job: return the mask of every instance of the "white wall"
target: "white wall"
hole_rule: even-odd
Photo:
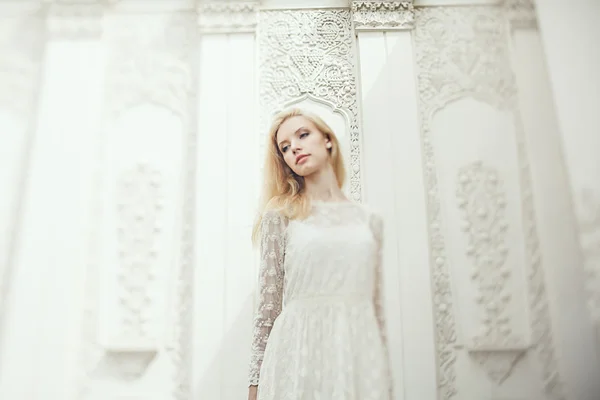
[[[530,2],[427,0],[413,4],[361,5],[349,9],[336,0],[319,5],[283,0],[257,4],[208,6],[193,0],[65,5],[32,1],[0,3],[0,132],[0,253],[0,399],[244,399],[256,276],[255,255],[249,240],[259,183],[264,129],[273,112],[293,104],[308,108],[326,118],[341,139],[349,173],[346,194],[379,210],[386,219],[385,282],[388,325],[396,399],[592,400],[600,373],[594,286],[586,283],[585,269],[595,271],[596,219],[584,216],[586,192],[594,193],[595,152],[597,70],[581,64],[597,65],[590,37],[592,8],[539,8],[539,27]],[[565,56],[580,69],[575,80]],[[565,28],[551,21],[560,11]]]
[[[579,238],[585,275],[574,297],[579,298],[585,297],[594,326],[593,338],[585,337],[586,341],[595,340],[595,352],[581,358],[582,368],[585,368],[584,360],[589,363],[591,354],[600,355],[600,159],[597,152],[600,147],[600,115],[597,110],[600,99],[600,55],[594,39],[600,35],[600,29],[593,18],[600,12],[600,3],[589,0],[579,0],[568,4],[558,1],[537,2],[540,30],[540,40],[546,56],[549,80],[557,113],[556,125],[561,135],[563,157],[567,170],[567,177],[570,185],[571,201],[577,221],[577,226],[573,233]],[[597,378],[589,378],[598,385]],[[600,393],[600,388],[596,385],[596,390]]]

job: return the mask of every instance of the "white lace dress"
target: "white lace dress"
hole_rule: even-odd
[[[382,220],[365,207],[354,203],[314,203],[311,216],[304,220],[286,220],[271,210],[264,215],[262,229],[259,298],[254,324],[249,381],[250,385],[258,385],[258,400],[387,400],[391,398],[391,389],[383,310],[380,287],[381,267]]]

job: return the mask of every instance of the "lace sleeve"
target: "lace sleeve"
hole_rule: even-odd
[[[392,393],[392,379],[391,368],[389,358],[389,352],[387,336],[387,330],[384,303],[383,278],[383,243],[384,239],[383,230],[383,221],[379,215],[373,213],[371,220],[372,231],[376,241],[377,251],[375,266],[375,274],[374,297],[373,301],[376,315],[379,326],[380,333],[386,354],[387,367],[390,387],[390,398],[393,398]]]
[[[279,214],[274,212],[266,212],[261,223],[260,266],[258,292],[258,300],[254,323],[249,376],[249,385],[258,385],[263,356],[269,335],[275,320],[281,312],[283,295],[284,269],[283,271],[285,242],[285,223]]]

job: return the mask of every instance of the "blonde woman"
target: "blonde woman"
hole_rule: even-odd
[[[391,398],[391,388],[381,293],[381,266],[382,220],[363,206],[349,201],[341,190],[345,174],[339,143],[334,133],[324,121],[299,109],[291,109],[276,116],[268,137],[262,210],[255,226],[253,238],[260,246],[261,262],[260,266],[259,297],[254,323],[249,379],[249,400],[387,400]]]

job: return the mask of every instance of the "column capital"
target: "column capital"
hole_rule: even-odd
[[[214,33],[251,33],[255,32],[258,20],[258,1],[222,2],[213,1],[207,2],[200,0],[197,4],[198,22],[199,28],[201,33],[209,34]]]
[[[411,30],[414,26],[414,9],[412,0],[410,1],[352,1],[351,6],[352,15],[355,31],[361,31],[402,30]]]

